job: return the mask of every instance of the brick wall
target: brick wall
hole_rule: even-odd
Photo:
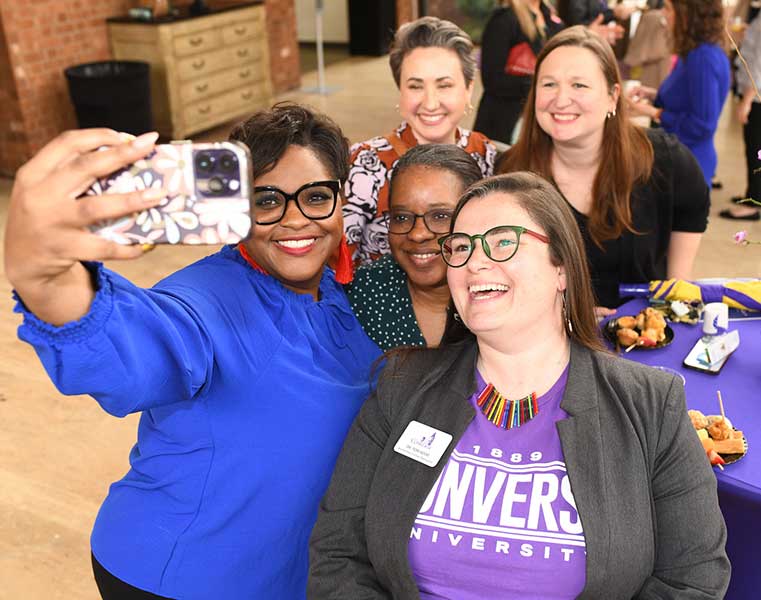
[[[7,165],[14,164],[14,156],[22,156],[26,151],[26,144],[23,132],[23,123],[18,96],[8,53],[8,48],[4,31],[0,26],[0,165]]]
[[[105,18],[126,14],[129,8],[139,3],[134,0],[39,0],[22,2],[18,0],[0,0],[0,144],[0,174],[10,175],[45,143],[62,131],[77,126],[63,71],[68,65],[109,59],[110,55]],[[300,85],[300,74],[294,0],[266,0],[273,86],[277,93]],[[187,3],[191,0],[176,0],[175,5]]]
[[[396,0],[396,17],[397,27],[416,18],[417,18],[417,0]]]

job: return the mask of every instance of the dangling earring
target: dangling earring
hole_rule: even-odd
[[[468,116],[473,112],[474,108],[474,107],[471,101],[469,103],[464,114],[466,116]]]
[[[606,114],[606,119],[611,119],[611,118],[616,116],[616,111],[615,109],[611,111],[608,111]]]
[[[568,314],[567,305],[567,301],[566,297],[567,293],[567,290],[563,290],[562,297],[562,307],[563,319],[566,325],[567,331],[570,335],[573,331],[572,323]]]
[[[399,104],[397,104],[395,105],[395,109],[399,114],[400,110],[400,108]]]
[[[343,235],[339,244],[338,255],[335,268],[335,281],[343,285],[350,283],[353,279],[354,273],[352,254],[345,235]]]
[[[461,322],[461,318],[458,312],[454,311],[456,312],[453,312],[453,319],[458,322]]]

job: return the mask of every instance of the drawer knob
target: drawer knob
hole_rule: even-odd
[[[251,72],[250,68],[239,72],[239,78],[244,79],[248,78],[250,76]]]
[[[247,49],[238,49],[237,52],[238,57],[242,58],[248,56],[249,52],[249,50]]]
[[[199,84],[195,86],[195,89],[199,92],[204,92],[208,90],[208,84]]]
[[[191,46],[196,47],[197,47],[203,43],[203,38],[199,37],[200,38],[190,38],[189,42]]]
[[[197,70],[203,69],[205,65],[205,61],[206,60],[202,59],[200,60],[192,63],[192,67]]]
[[[247,27],[238,27],[234,28],[234,33],[239,36],[241,36],[245,34],[247,30]]]
[[[209,105],[206,106],[198,108],[199,113],[204,115],[208,114],[211,110],[211,106]]]

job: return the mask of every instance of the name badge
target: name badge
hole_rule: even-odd
[[[411,421],[394,447],[394,451],[431,467],[435,466],[443,455],[452,439],[452,435],[429,426],[417,421]]]

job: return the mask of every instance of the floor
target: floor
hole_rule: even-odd
[[[15,331],[20,319],[12,311],[11,290],[4,276],[0,278],[0,495],[0,599],[46,600],[69,599],[94,600],[98,598],[89,567],[89,533],[96,513],[110,482],[122,476],[128,466],[127,455],[134,441],[137,415],[120,420],[106,416],[88,397],[64,397],[56,392],[30,348],[16,340]],[[327,67],[327,86],[335,91],[326,96],[292,92],[279,98],[304,102],[333,116],[353,142],[386,132],[397,124],[395,89],[385,58],[349,58]],[[761,251],[752,247],[743,248],[733,245],[732,236],[741,227],[713,216],[728,204],[728,198],[745,190],[740,128],[729,101],[722,116],[716,138],[720,159],[718,176],[725,188],[714,192],[711,223],[700,250],[695,271],[695,277],[726,276],[761,277]],[[139,261],[110,265],[140,285],[147,285],[214,249],[160,247]],[[0,179],[0,239],[3,235],[11,182]],[[223,139],[230,125],[206,133],[198,139]],[[745,227],[751,236],[761,240],[761,225],[757,222]],[[316,86],[316,74],[310,73],[303,77],[303,86]]]

